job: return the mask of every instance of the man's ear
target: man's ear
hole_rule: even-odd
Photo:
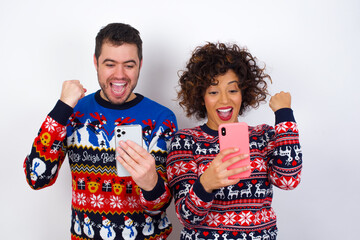
[[[140,64],[139,70],[141,70],[142,65],[143,61],[143,59],[141,59]]]
[[[96,71],[98,68],[98,62],[94,53],[94,64]]]

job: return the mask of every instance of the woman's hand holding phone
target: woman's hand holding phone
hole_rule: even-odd
[[[225,149],[219,152],[219,153],[214,159],[209,166],[200,177],[200,182],[206,191],[210,193],[214,190],[219,189],[222,187],[233,185],[239,182],[240,178],[235,178],[231,179],[228,177],[250,170],[250,166],[248,166],[237,168],[229,169],[230,166],[237,162],[247,158],[250,155],[246,154],[242,154],[232,157],[225,161],[223,161],[224,157],[230,154],[234,154],[240,150],[236,148],[228,148],[230,149]]]
[[[246,166],[250,166],[250,160],[249,153],[250,155],[249,136],[249,129],[248,125],[244,122],[236,122],[232,123],[225,123],[220,125],[218,130],[219,134],[220,151],[225,149],[232,148],[236,148],[240,150],[235,153],[229,155],[223,158],[223,161],[227,161],[230,158],[236,155],[243,154],[248,154],[247,158],[243,159],[243,161],[239,161],[229,167],[229,169],[240,168]],[[252,172],[250,170],[246,172],[240,172],[242,173],[228,177],[232,179],[248,178]]]

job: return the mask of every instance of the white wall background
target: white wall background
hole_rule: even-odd
[[[276,190],[273,205],[278,216],[279,240],[316,239],[353,239],[358,235],[360,207],[359,167],[359,105],[360,3],[356,0],[226,0],[222,1],[204,0],[161,1],[153,0],[56,1],[0,1],[0,69],[1,73],[0,102],[1,149],[0,186],[0,227],[1,239],[69,239],[71,191],[71,179],[68,163],[64,164],[55,186],[39,191],[33,191],[27,186],[22,167],[23,161],[42,122],[59,97],[62,81],[72,79],[80,79],[91,93],[99,88],[93,63],[94,39],[99,29],[112,21],[129,23],[140,31],[144,44],[144,62],[137,91],[173,109],[177,115],[180,128],[193,126],[199,122],[185,118],[175,99],[178,70],[183,69],[193,49],[207,41],[231,41],[247,47],[260,60],[266,63],[274,82],[271,86],[271,92],[286,90],[292,93],[295,116],[299,124],[304,163],[302,182],[296,190],[288,192]],[[263,123],[274,124],[273,114],[267,105],[262,105],[259,109],[251,111],[242,119],[252,125]],[[175,229],[169,239],[178,239],[180,227],[171,205],[169,210]]]

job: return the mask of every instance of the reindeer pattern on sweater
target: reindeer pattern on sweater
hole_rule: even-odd
[[[293,117],[292,109],[284,109],[276,113],[276,123],[275,128],[265,124],[249,128],[250,155],[252,172],[249,178],[241,179],[237,184],[221,188],[210,193],[206,192],[198,179],[219,152],[218,133],[204,125],[189,129],[180,130],[173,138],[167,162],[167,171],[169,183],[174,196],[177,216],[184,227],[181,234],[181,240],[201,239],[232,240],[248,239],[255,240],[275,239],[277,234],[276,215],[271,205],[273,196],[273,186],[286,190],[293,190],[300,183],[302,164],[302,156],[297,125]]]

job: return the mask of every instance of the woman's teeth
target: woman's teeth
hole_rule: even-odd
[[[233,108],[230,108],[226,109],[218,109],[216,110],[222,113],[230,112],[232,109]]]

